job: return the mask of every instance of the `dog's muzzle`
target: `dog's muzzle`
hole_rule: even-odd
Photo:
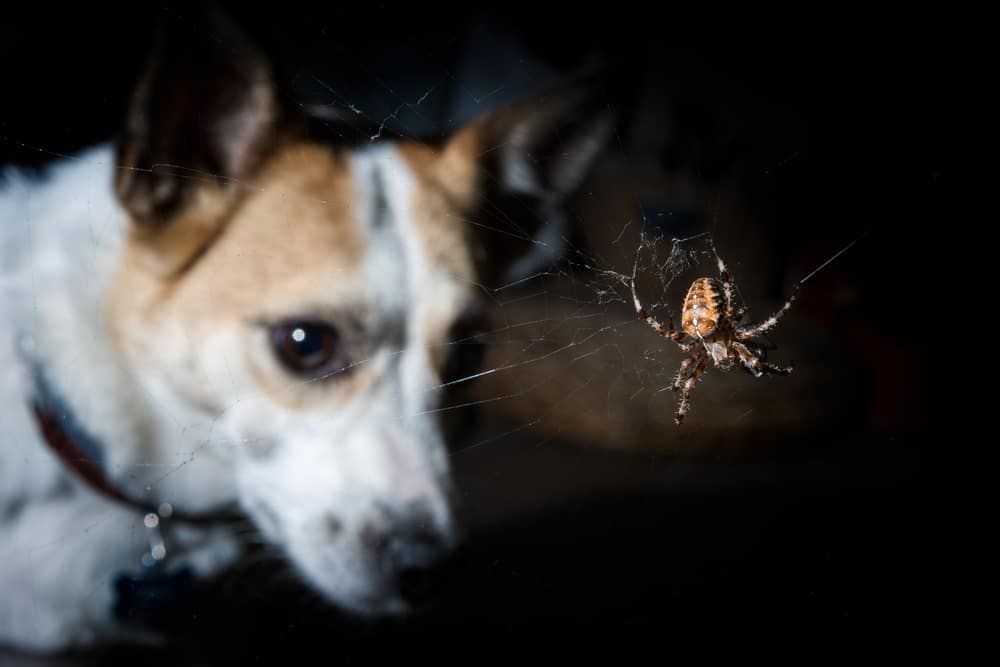
[[[431,601],[443,588],[453,568],[456,548],[455,539],[444,531],[436,527],[431,517],[420,512],[393,516],[389,521],[370,522],[362,529],[362,542],[383,578],[385,587],[391,590],[409,606],[416,607]]]

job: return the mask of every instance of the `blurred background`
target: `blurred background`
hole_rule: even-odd
[[[345,107],[403,135],[418,138],[450,132],[479,114],[598,63],[616,67],[607,102],[619,111],[620,128],[571,209],[572,245],[565,261],[542,276],[492,292],[492,339],[482,367],[503,369],[461,388],[452,461],[468,537],[466,559],[448,594],[428,613],[408,621],[362,622],[344,619],[267,569],[248,567],[207,585],[192,608],[155,622],[174,628],[168,653],[121,647],[60,660],[227,662],[235,658],[271,661],[292,652],[322,652],[351,663],[375,662],[404,653],[467,660],[536,639],[566,655],[586,655],[599,645],[626,652],[650,646],[666,656],[691,648],[878,645],[891,651],[962,650],[975,635],[977,509],[981,489],[970,481],[981,439],[974,432],[990,392],[976,388],[989,354],[970,357],[948,321],[958,285],[989,293],[954,254],[971,235],[957,227],[953,143],[961,123],[959,34],[940,16],[835,12],[820,17],[761,13],[691,18],[669,8],[626,3],[554,9],[513,2],[501,7],[361,4],[228,6],[277,62],[281,78],[302,103]],[[5,11],[0,26],[0,164],[34,168],[116,134],[161,13],[191,11],[182,5],[143,4],[58,7],[38,3]],[[771,361],[797,365],[791,377],[755,379],[744,373],[706,372],[684,426],[674,426],[675,395],[666,390],[683,355],[636,319],[616,272],[630,274],[644,232],[643,266],[670,253],[670,239],[708,232],[731,270],[753,320],[779,308],[794,286],[842,250],[850,248],[807,281],[793,310],[769,336]],[[690,281],[715,269],[702,261],[665,287],[652,273],[639,275],[644,296],[675,311]],[[478,653],[459,648],[470,637],[480,642]]]

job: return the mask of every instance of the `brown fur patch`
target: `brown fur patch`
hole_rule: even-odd
[[[206,219],[205,224],[221,230],[181,273],[167,276],[150,265],[148,257],[164,249],[162,238],[139,232],[131,234],[127,244],[123,264],[108,302],[110,317],[117,339],[125,353],[144,366],[151,359],[161,359],[161,368],[183,365],[200,341],[222,328],[243,327],[252,322],[301,313],[305,315],[335,308],[338,291],[357,291],[362,283],[357,265],[363,254],[363,233],[356,218],[357,194],[345,161],[340,159],[328,148],[299,142],[277,150],[260,169],[252,187],[247,185],[226,222]],[[275,393],[288,399],[287,392],[274,387]]]
[[[456,285],[459,291],[470,291],[476,283],[475,266],[473,258],[473,236],[465,216],[475,188],[476,168],[475,156],[471,153],[456,153],[445,150],[442,154],[419,144],[403,144],[397,147],[412,171],[418,184],[413,193],[411,222],[424,251],[425,260],[433,270],[446,274],[442,279],[443,284]],[[468,302],[467,296],[455,294],[452,298],[428,298],[421,313],[418,325],[429,348],[432,364],[439,369],[443,367],[448,353],[447,346],[440,344],[447,340],[448,329],[461,314],[458,310]]]
[[[414,229],[425,246],[427,261],[432,265],[441,268],[461,280],[472,280],[474,276],[471,259],[468,255],[470,233],[464,215],[468,206],[467,200],[473,196],[476,163],[462,164],[447,152],[439,154],[424,146],[413,144],[402,144],[397,148],[410,167],[420,187],[414,189],[412,207]],[[466,192],[459,198],[455,198],[456,188]]]
[[[451,206],[458,212],[466,212],[478,202],[479,192],[479,153],[482,142],[481,131],[483,123],[479,121],[459,131],[440,151],[421,144],[405,143],[398,146],[399,151],[408,162],[415,173],[426,182],[433,183],[448,199]]]

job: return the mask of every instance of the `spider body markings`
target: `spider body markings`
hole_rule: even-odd
[[[690,407],[690,394],[711,360],[714,367],[726,372],[739,365],[757,378],[765,374],[788,375],[794,368],[775,365],[767,362],[765,348],[754,342],[754,338],[773,329],[795,301],[799,288],[798,284],[781,309],[762,322],[739,326],[746,309],[735,309],[733,294],[733,282],[722,259],[716,254],[719,278],[698,277],[691,285],[683,302],[680,331],[676,331],[671,317],[666,327],[647,312],[638,298],[634,274],[630,282],[634,306],[638,316],[663,337],[676,343],[687,355],[683,360],[671,386],[674,391],[682,391],[674,422],[681,424]]]

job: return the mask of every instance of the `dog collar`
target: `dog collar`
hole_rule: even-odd
[[[40,363],[25,359],[30,370],[34,386],[30,407],[43,440],[69,470],[94,491],[108,499],[143,513],[148,548],[141,558],[138,573],[122,572],[114,578],[111,613],[120,620],[128,620],[143,614],[153,614],[166,610],[190,607],[193,593],[193,575],[189,566],[167,568],[168,539],[173,521],[199,525],[229,523],[240,520],[244,516],[235,510],[235,503],[220,510],[195,514],[179,512],[169,503],[154,504],[130,496],[115,484],[103,466],[104,450],[99,441],[84,428],[65,401],[48,381]],[[21,340],[21,352],[25,358],[34,346]]]
[[[102,466],[101,447],[81,428],[70,413],[53,405],[52,395],[45,391],[37,391],[38,388],[47,387],[47,383],[40,380],[36,384],[36,396],[31,402],[32,412],[44,441],[59,458],[64,465],[91,488],[107,498],[147,513],[153,510],[151,505],[128,496],[113,484]]]
[[[94,491],[108,499],[146,514],[146,524],[159,523],[162,518],[193,524],[211,524],[232,522],[243,518],[233,502],[221,508],[200,513],[192,513],[180,510],[166,502],[156,503],[132,497],[115,484],[104,467],[104,450],[99,441],[84,428],[74,414],[68,404],[59,394],[48,380],[40,364],[30,363],[34,387],[30,407],[43,440],[58,457],[67,469]]]

